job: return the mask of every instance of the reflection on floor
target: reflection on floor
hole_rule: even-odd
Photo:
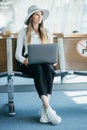
[[[68,91],[70,92],[67,91],[65,92],[64,93],[72,99],[75,103],[80,104],[87,104],[87,91]],[[86,107],[85,109],[87,109]]]
[[[78,91],[65,91],[64,93],[69,97],[77,104],[87,104],[87,89],[86,91],[82,90],[84,91],[80,90]],[[70,76],[66,76],[64,79],[64,82],[67,83],[86,83],[87,81],[87,76],[82,76],[72,75],[68,75]],[[60,78],[58,77],[54,79],[54,83],[60,83]],[[85,108],[86,110],[87,108],[87,107]]]
[[[64,77],[64,82],[67,83],[80,83],[81,82],[82,83],[87,82],[87,76],[81,76],[73,75],[69,75]],[[60,77],[56,77],[54,80],[54,83],[58,82],[59,84],[61,80]]]

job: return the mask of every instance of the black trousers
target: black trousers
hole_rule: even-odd
[[[43,95],[52,94],[52,89],[53,85],[54,73],[55,75],[54,70],[54,68],[52,64],[46,64],[48,63],[44,64],[39,64],[29,65],[27,66],[23,64],[21,64],[21,70],[23,73],[24,74],[28,75],[34,79],[34,83],[39,96],[40,98],[42,94]]]

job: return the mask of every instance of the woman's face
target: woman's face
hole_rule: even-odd
[[[37,12],[32,15],[32,20],[34,24],[40,24],[42,21],[43,17],[43,13],[40,11]]]

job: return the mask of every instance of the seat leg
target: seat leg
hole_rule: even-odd
[[[15,113],[14,100],[14,91],[13,78],[14,74],[12,73],[13,74],[8,74],[7,80],[8,82],[8,98],[9,112],[9,116],[13,116],[17,113]]]
[[[61,76],[61,83],[62,85],[63,81],[64,76]]]
[[[66,83],[65,75],[64,75],[62,76],[61,77],[61,84]]]

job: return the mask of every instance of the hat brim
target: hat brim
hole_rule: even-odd
[[[36,12],[40,11],[43,12],[43,20],[46,20],[49,15],[49,11],[46,9],[39,10],[41,9],[37,10],[36,10],[32,12],[29,14],[28,15],[26,18],[24,23],[27,25],[28,25],[30,16]]]

